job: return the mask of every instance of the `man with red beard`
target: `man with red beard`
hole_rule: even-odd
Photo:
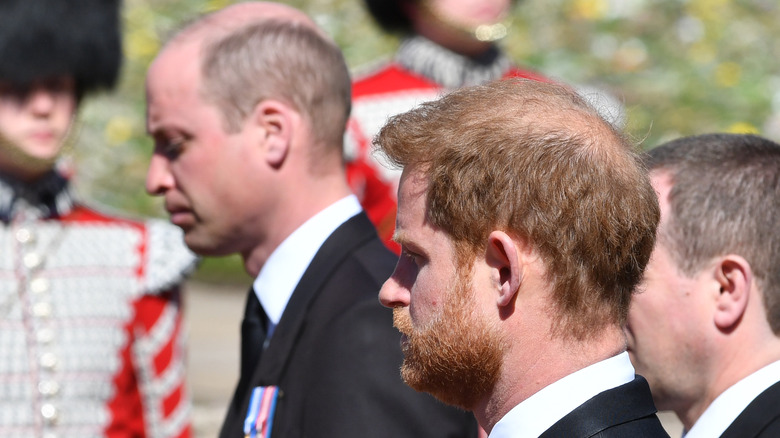
[[[623,329],[632,297],[653,247],[659,216],[658,201],[637,155],[622,135],[568,87],[514,78],[460,90],[391,119],[375,142],[391,163],[403,168],[398,194],[399,204],[395,238],[403,251],[392,277],[384,284],[379,297],[385,306],[394,308],[394,323],[403,334],[403,379],[413,388],[430,393],[446,403],[472,411],[491,438],[522,437],[668,437],[658,419],[646,380],[636,375],[627,355]]]

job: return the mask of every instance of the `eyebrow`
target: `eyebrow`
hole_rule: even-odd
[[[395,243],[401,244],[408,241],[407,233],[402,230],[398,230],[397,226],[396,229],[393,234],[392,239]]]
[[[165,129],[165,126],[159,122],[159,118],[154,120],[152,120],[147,110],[145,125],[147,135],[152,136],[158,134]]]
[[[408,232],[396,230],[393,235],[392,240],[397,243],[403,248],[408,249],[414,252],[422,255],[427,254],[427,251],[418,243],[410,237]]]
[[[184,130],[179,125],[174,122],[163,121],[163,122],[158,121],[154,124],[153,129],[149,129],[150,127],[147,121],[147,135],[157,138],[156,137],[160,136],[168,138],[186,135]]]

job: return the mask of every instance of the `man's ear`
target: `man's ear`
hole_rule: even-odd
[[[719,293],[716,300],[716,306],[714,318],[715,325],[722,330],[730,330],[740,321],[747,308],[752,286],[752,271],[748,262],[739,255],[727,255],[719,259],[714,268],[715,287],[719,287]]]
[[[504,307],[510,304],[513,300],[521,284],[523,273],[523,268],[520,262],[520,255],[513,239],[508,235],[501,231],[494,231],[489,234],[486,255],[486,262],[497,272],[498,282],[498,294],[497,303],[500,307]]]
[[[294,123],[299,118],[297,112],[288,105],[277,100],[265,99],[256,105],[253,115],[253,120],[260,133],[262,143],[264,147],[265,161],[274,168],[280,168],[284,162],[289,152],[294,130]]]

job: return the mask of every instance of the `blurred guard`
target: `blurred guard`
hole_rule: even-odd
[[[92,91],[111,88],[117,80],[121,58],[118,0],[3,0],[0,4],[0,437],[188,436],[190,403],[185,389],[178,285],[196,260],[183,245],[180,231],[161,221],[136,222],[105,215],[74,200],[66,173],[56,165],[82,98]]]
[[[400,171],[382,165],[371,153],[371,142],[389,116],[404,112],[423,102],[437,99],[442,93],[464,86],[483,84],[496,79],[516,77],[547,81],[543,76],[535,72],[516,67],[496,42],[507,34],[512,7],[517,1],[505,0],[366,0],[367,9],[384,31],[402,36],[401,45],[391,60],[357,76],[353,85],[353,109],[345,139],[345,150],[349,183],[386,245],[397,253],[400,247],[392,240],[397,202],[396,195]]]

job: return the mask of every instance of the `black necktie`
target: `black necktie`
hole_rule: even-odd
[[[266,332],[268,319],[253,289],[254,288],[250,288],[248,294],[246,305],[244,318],[241,326],[241,370],[239,387],[244,387],[251,377],[255,370],[259,362],[266,336]]]

